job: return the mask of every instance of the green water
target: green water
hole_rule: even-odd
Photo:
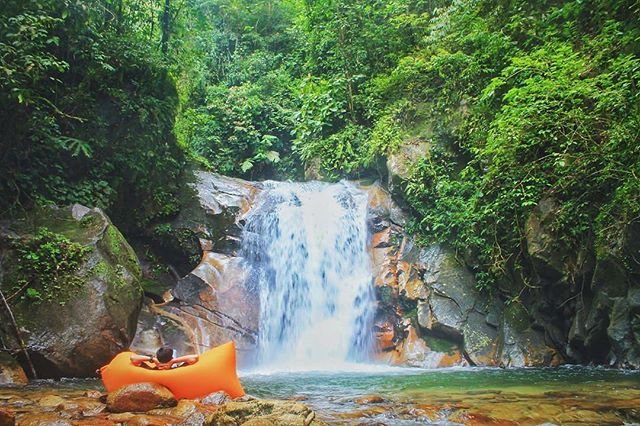
[[[562,425],[575,425],[638,424],[640,420],[640,372],[591,368],[566,367],[555,369],[458,369],[418,370],[398,369],[397,371],[346,373],[305,373],[245,374],[240,378],[248,393],[263,398],[299,399],[316,410],[321,419],[331,424],[442,425],[462,424],[485,425],[536,425],[546,423]]]
[[[555,369],[510,369],[466,368],[429,370],[388,368],[374,371],[346,372],[311,372],[256,374],[240,371],[240,379],[248,394],[265,399],[296,399],[314,409],[319,420],[332,425],[387,425],[391,426],[436,425],[502,426],[515,425],[640,425],[640,371],[630,371],[575,367],[564,367]],[[38,410],[38,404],[21,404],[21,400],[37,401],[45,395],[59,395],[71,401],[80,401],[87,390],[95,389],[104,392],[101,382],[95,379],[75,380],[36,381],[23,388],[0,388],[0,409],[4,404],[24,406],[24,412]]]

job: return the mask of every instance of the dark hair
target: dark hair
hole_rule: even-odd
[[[161,363],[165,363],[171,361],[173,358],[173,350],[172,348],[167,346],[163,346],[157,350],[156,355],[157,360],[161,362]]]

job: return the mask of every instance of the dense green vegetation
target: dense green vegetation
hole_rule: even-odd
[[[305,169],[314,169],[326,179],[384,175],[383,160],[409,140],[428,142],[429,154],[417,162],[403,192],[416,217],[414,228],[424,239],[449,242],[475,268],[481,286],[489,287],[521,262],[528,215],[544,199],[557,206],[552,227],[563,250],[593,249],[600,255],[622,251],[624,230],[640,217],[640,34],[638,1],[409,0],[63,0],[7,0],[0,8],[0,157],[0,206],[4,212],[29,202],[82,203],[110,208],[118,224],[132,220],[138,226],[178,210],[173,194],[186,156],[218,172],[249,178],[302,178]],[[118,215],[125,205],[133,206],[136,215]]]
[[[125,225],[160,214],[170,207],[171,191],[181,167],[182,152],[178,148],[172,133],[177,102],[176,92],[158,49],[148,48],[153,36],[148,28],[157,18],[145,21],[134,7],[138,2],[57,0],[7,0],[0,7],[0,158],[0,210],[4,213],[34,204],[79,202],[108,208],[128,206],[126,215],[116,208],[111,211]]]
[[[17,265],[17,273],[19,277],[14,284],[12,292],[8,297],[8,301],[21,300],[31,304],[50,303],[66,304],[75,292],[79,291],[85,283],[76,273],[78,269],[92,248],[72,241],[63,235],[51,231],[43,227],[30,239],[16,243]]]

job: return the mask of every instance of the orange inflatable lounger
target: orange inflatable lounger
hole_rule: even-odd
[[[233,342],[229,342],[204,352],[199,356],[199,360],[194,364],[168,370],[155,370],[133,365],[130,359],[132,352],[123,352],[119,354],[108,364],[100,369],[101,377],[104,385],[109,393],[125,385],[144,382],[153,382],[164,386],[170,390],[177,399],[193,399],[204,396],[217,391],[224,391],[233,398],[239,397],[245,394],[237,376],[236,367],[236,350]]]

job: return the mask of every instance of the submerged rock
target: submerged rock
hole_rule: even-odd
[[[58,298],[52,300],[14,299],[12,308],[20,330],[39,378],[80,377],[94,376],[95,369],[106,363],[117,353],[128,347],[135,333],[137,316],[142,298],[140,283],[141,273],[137,257],[123,236],[100,209],[91,209],[78,205],[64,208],[46,208],[20,220],[4,223],[0,227],[0,249],[4,254],[3,268],[7,271],[5,281],[1,284],[6,293],[22,279],[19,268],[19,248],[31,240],[38,229],[46,229],[84,247],[86,252],[79,265],[66,280],[74,283],[72,289],[66,281],[51,289],[62,293]],[[19,349],[15,329],[3,320],[0,329],[3,341],[14,349]],[[35,287],[33,295],[45,291]],[[57,250],[54,243],[49,250]],[[54,269],[60,265],[50,265]]]
[[[256,400],[247,402],[230,402],[220,407],[213,415],[210,420],[210,425],[229,425],[248,424],[259,425],[306,426],[314,424],[315,414],[311,409],[301,403],[290,401],[268,400]]]

